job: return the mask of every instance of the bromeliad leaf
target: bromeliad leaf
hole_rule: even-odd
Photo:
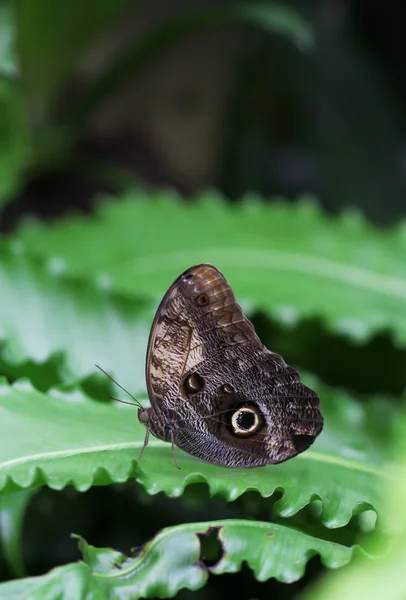
[[[96,548],[87,544],[82,538],[79,542],[84,561],[55,569],[46,575],[8,583],[0,585],[0,600],[17,596],[18,591],[23,589],[26,596],[33,600],[48,597],[52,589],[52,597],[73,597],[77,599],[96,600],[112,598],[165,598],[172,597],[182,588],[196,590],[204,586],[210,574],[235,573],[245,560],[258,580],[263,581],[274,578],[284,582],[296,581],[303,575],[308,560],[315,555],[320,555],[322,564],[330,568],[338,568],[348,563],[355,554],[364,554],[358,546],[348,547],[318,539],[286,526],[265,522],[238,520],[224,520],[211,522],[184,524],[164,529],[140,549],[134,559],[108,548]],[[220,545],[217,561],[212,567],[205,566],[201,541],[203,537],[215,531]]]
[[[87,397],[78,389],[65,392],[40,393],[24,381],[10,386],[3,381],[0,388],[0,490],[9,491],[40,486],[45,483],[55,490],[70,484],[82,491],[93,485],[103,485],[135,478],[151,495],[162,491],[173,497],[180,496],[188,484],[206,482],[212,494],[219,494],[231,502],[249,489],[269,498],[277,490],[282,496],[275,506],[276,515],[291,516],[318,497],[323,505],[322,522],[329,527],[338,527],[347,523],[353,514],[369,508],[381,511],[381,496],[386,480],[390,426],[395,415],[386,402],[377,400],[369,403],[368,411],[343,393],[331,391],[316,382],[310,382],[321,397],[326,426],[313,449],[286,463],[255,469],[230,469],[201,462],[178,450],[177,456],[181,471],[174,466],[170,445],[153,438],[139,463],[137,459],[143,444],[145,429],[138,421],[135,409],[126,405],[97,402]]]
[[[406,238],[403,225],[396,230],[383,232],[374,228],[355,215],[332,218],[324,216],[312,203],[302,202],[294,206],[276,202],[268,205],[251,198],[231,208],[214,193],[208,193],[191,204],[176,203],[169,193],[148,194],[140,191],[128,195],[121,203],[107,203],[99,209],[97,219],[70,218],[52,228],[27,226],[19,232],[19,237],[32,252],[47,259],[58,257],[72,273],[88,278],[104,276],[109,278],[114,290],[149,297],[157,301],[178,274],[193,264],[213,262],[226,276],[234,290],[238,301],[247,301],[249,309],[259,309],[288,324],[309,316],[319,316],[331,330],[346,334],[359,341],[365,341],[378,331],[389,329],[397,343],[406,344],[406,318],[404,308],[406,296]]]

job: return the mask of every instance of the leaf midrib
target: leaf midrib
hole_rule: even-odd
[[[21,464],[43,460],[53,460],[57,458],[66,458],[83,454],[99,453],[103,451],[108,451],[126,449],[140,450],[143,446],[143,442],[132,441],[130,442],[124,442],[64,450],[50,451],[16,458],[0,463],[0,475],[2,470]],[[356,461],[351,461],[345,458],[332,456],[327,454],[308,451],[296,457],[296,459],[303,460],[312,460],[325,463],[332,464],[348,469],[366,473],[383,478],[389,477],[387,473],[380,469],[366,465]],[[158,440],[150,441],[148,445],[150,448],[159,448],[168,447],[168,443]]]
[[[256,268],[279,270],[285,270],[322,277],[392,297],[406,298],[406,283],[399,279],[386,275],[379,274],[361,267],[349,265],[314,255],[274,251],[264,251],[248,249],[199,249],[190,250],[188,253],[176,251],[137,259],[133,264],[134,269],[143,274],[151,272],[172,270],[185,264],[185,255],[189,261],[191,255],[204,251],[206,260],[221,261],[223,267]]]

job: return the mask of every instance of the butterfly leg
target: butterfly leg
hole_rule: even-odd
[[[145,436],[143,446],[141,450],[137,460],[139,461],[140,460],[145,449],[148,444],[149,437],[150,431],[148,427],[147,427]]]
[[[171,437],[172,449],[173,458],[176,466],[180,471],[181,469],[177,461],[175,449],[174,438],[173,433],[171,430],[170,437]]]

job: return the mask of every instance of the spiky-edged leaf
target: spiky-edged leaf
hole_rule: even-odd
[[[405,576],[406,552],[405,542],[406,520],[406,479],[405,475],[406,461],[406,419],[403,413],[397,421],[393,437],[394,455],[396,459],[389,483],[385,491],[387,510],[391,523],[396,529],[396,535],[392,537],[387,551],[372,565],[366,560],[359,560],[347,570],[340,574],[330,574],[307,589],[301,600],[340,600],[344,598],[348,600],[357,600],[360,596],[372,600],[380,600],[384,597],[390,600],[402,599],[406,597],[406,580]],[[381,531],[376,531],[368,546],[371,551],[380,554],[387,543],[383,536]]]
[[[33,600],[48,597],[74,597],[78,600],[99,600],[112,598],[173,597],[182,587],[194,590],[204,586],[210,573],[215,574],[233,573],[239,570],[245,560],[258,580],[263,581],[274,578],[284,582],[293,582],[301,577],[310,558],[318,554],[326,567],[337,568],[347,564],[355,553],[362,553],[358,546],[348,547],[318,539],[286,526],[264,522],[237,520],[224,520],[211,522],[187,524],[166,528],[139,550],[135,558],[130,558],[112,549],[91,547],[83,539],[79,542],[85,561],[58,568],[41,577],[35,577],[0,585],[0,600],[19,597],[18,592]],[[202,559],[200,536],[204,536],[216,530],[221,547],[219,561],[212,567],[206,567]]]
[[[389,329],[397,343],[406,344],[406,318],[404,308],[406,297],[406,235],[402,227],[397,230],[379,231],[355,216],[327,217],[313,204],[302,202],[294,206],[282,203],[267,204],[252,200],[230,207],[213,193],[187,205],[162,192],[154,194],[135,192],[119,203],[107,203],[99,209],[97,218],[70,218],[50,228],[26,226],[18,235],[32,252],[48,259],[58,257],[71,273],[86,277],[104,277],[111,281],[114,290],[159,299],[180,272],[196,262],[212,262],[225,273],[239,300],[254,309],[259,309],[287,323],[311,316],[320,317],[331,330],[347,334],[357,341],[365,341],[378,331]]]
[[[126,405],[98,402],[90,399],[77,389],[67,393],[57,392],[42,394],[23,381],[10,387],[4,381],[0,388],[0,440],[0,490],[9,491],[46,484],[55,490],[71,484],[78,490],[86,490],[91,486],[125,481],[133,476],[151,495],[163,491],[171,497],[180,496],[188,484],[206,482],[212,494],[220,494],[228,500],[234,500],[247,490],[256,490],[265,498],[278,491],[283,494],[275,506],[276,514],[287,517],[294,514],[314,499],[320,497],[323,507],[322,522],[331,528],[346,524],[353,514],[371,507],[380,512],[381,494],[385,486],[388,455],[390,424],[394,415],[385,402],[371,402],[367,410],[343,393],[331,391],[319,384],[314,385],[322,398],[322,408],[327,425],[312,449],[283,464],[254,469],[230,469],[202,462],[178,450],[176,454],[182,470],[175,468],[170,445],[152,438],[139,463],[137,459],[143,444],[145,429],[138,421],[135,409]]]
[[[41,265],[28,258],[17,243],[10,248],[0,247],[0,338],[4,343],[0,353],[0,360],[12,366],[10,375],[31,376],[43,389],[63,381],[87,377],[96,371],[95,363],[116,375],[122,384],[137,392],[145,390],[143,361],[153,311],[145,302],[112,295],[101,280],[95,283],[70,279],[63,276],[58,261],[51,261],[46,265]]]

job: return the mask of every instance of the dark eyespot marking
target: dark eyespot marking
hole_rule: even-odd
[[[191,279],[193,277],[193,273],[189,273],[185,275],[184,274],[184,279],[187,280]]]
[[[242,436],[242,437],[251,435],[257,432],[263,426],[263,417],[255,405],[244,405],[246,406],[241,406],[234,411],[231,416],[231,420],[230,424],[232,433],[238,436]]]
[[[298,452],[302,452],[308,449],[313,443],[316,437],[311,435],[293,434],[293,440],[292,440],[295,448]]]
[[[219,349],[223,349],[227,347],[229,345],[225,342],[220,342],[219,345]]]
[[[203,293],[204,294],[200,294],[196,299],[197,304],[201,305],[201,306],[209,304],[208,303],[209,299],[207,294]]]
[[[184,382],[184,386],[187,392],[192,394],[196,393],[202,389],[205,384],[205,380],[197,373],[191,373],[186,377]]]
[[[254,412],[246,410],[239,410],[235,416],[235,422],[236,426],[239,430],[250,431],[255,425],[257,421],[257,416]]]
[[[227,394],[233,393],[235,391],[233,387],[229,384],[223,384],[221,388],[222,393]]]

